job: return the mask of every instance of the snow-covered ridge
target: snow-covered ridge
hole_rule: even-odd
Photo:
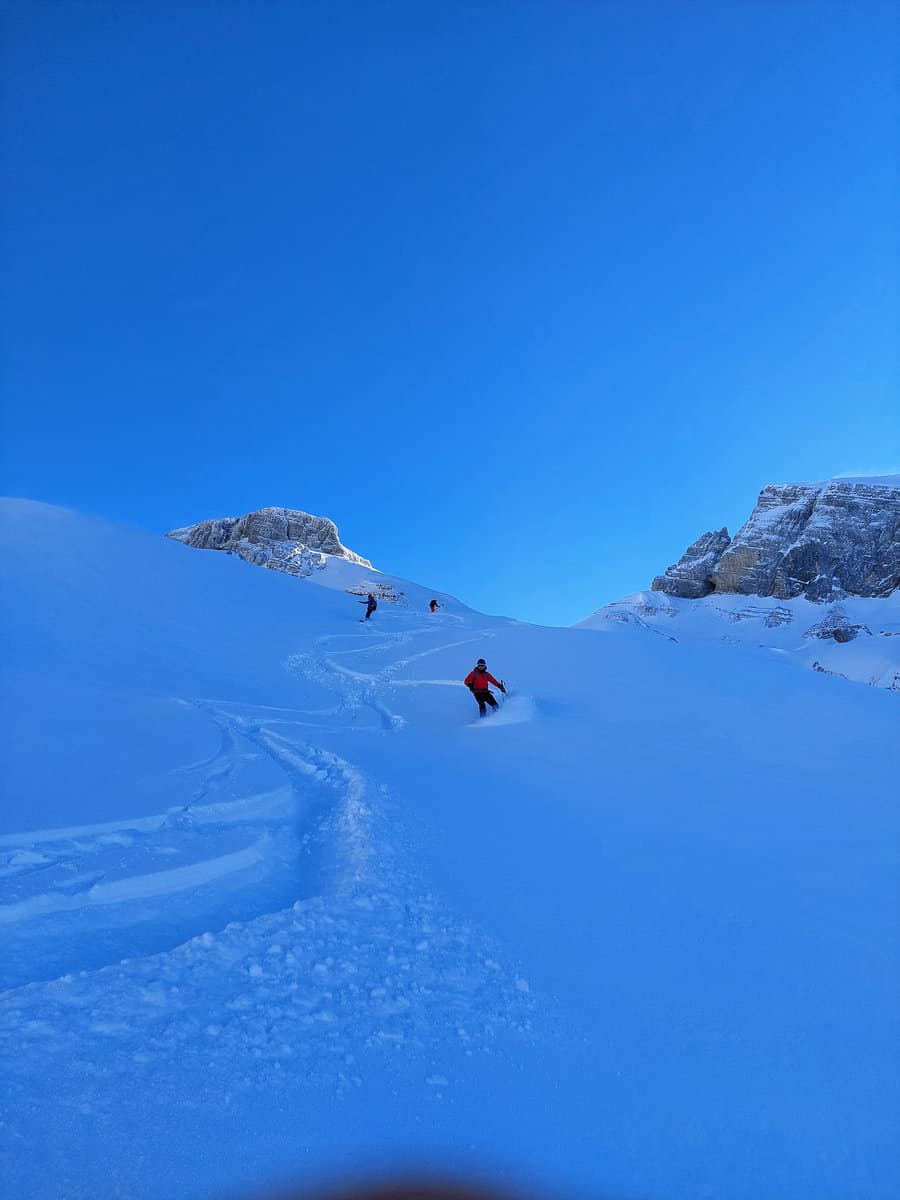
[[[309,576],[316,570],[325,567],[329,555],[372,569],[371,562],[350,550],[341,543],[335,523],[328,518],[316,516],[301,511],[277,507],[267,507],[243,516],[213,519],[170,531],[167,536],[196,548],[222,550],[237,554],[246,561],[299,576]]]
[[[578,625],[583,628],[601,629],[624,625],[677,642],[692,645],[712,641],[765,650],[816,671],[900,692],[900,589],[889,597],[852,597],[825,607],[802,596],[779,601],[769,597],[715,594],[692,600],[652,591],[639,592],[603,607]]]
[[[716,592],[789,598],[803,596],[814,602],[831,602],[849,596],[887,596],[900,586],[900,475],[867,480],[837,479],[815,484],[772,484],[763,489],[749,519],[731,539],[726,528],[705,534],[687,549],[681,559],[652,581],[652,590],[693,600]]]

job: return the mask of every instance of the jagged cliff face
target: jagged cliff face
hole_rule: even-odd
[[[268,507],[240,517],[207,520],[191,526],[174,530],[167,535],[192,547],[232,552],[253,563],[307,577],[315,570],[324,567],[328,556],[337,557],[368,568],[373,567],[370,562],[342,545],[336,525],[329,519],[286,508]]]
[[[677,564],[669,567],[664,576],[656,577],[652,584],[653,590],[692,599],[702,598],[713,590],[712,582],[718,562],[731,543],[727,528],[714,532],[707,532],[689,547]]]
[[[680,560],[652,582],[652,589],[680,598],[696,599],[712,593],[735,593],[787,599],[802,596],[814,602],[830,602],[846,596],[885,597],[900,586],[900,476],[876,481],[835,480],[822,484],[784,484],[765,487],[749,519],[732,540],[725,529],[705,534],[687,550]]]

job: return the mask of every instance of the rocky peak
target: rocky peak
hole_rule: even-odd
[[[695,599],[711,593],[740,593],[788,599],[802,595],[815,602],[833,601],[847,595],[886,596],[900,586],[900,475],[873,479],[838,479],[816,484],[776,484],[764,488],[748,521],[730,538],[726,529],[702,535],[663,575],[653,579],[652,589],[674,596]]]
[[[372,563],[342,545],[337,528],[330,519],[280,507],[267,507],[243,516],[206,520],[194,525],[171,531],[166,535],[192,547],[232,552],[253,563],[307,577],[314,570],[323,568],[329,555],[372,569]]]
[[[669,567],[665,576],[655,578],[652,585],[653,590],[692,599],[700,598],[713,590],[711,583],[717,563],[732,541],[725,527],[716,532],[707,532],[689,546],[678,563]]]

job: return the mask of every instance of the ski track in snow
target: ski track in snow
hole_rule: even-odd
[[[376,672],[356,671],[334,660],[343,656],[380,653],[408,646],[421,631],[398,631],[373,645],[366,635],[332,634],[319,640],[320,652],[292,655],[287,668],[337,696],[337,705],[315,710],[290,710],[254,705],[252,709],[223,700],[181,700],[206,715],[219,729],[220,745],[210,757],[175,769],[180,774],[201,773],[191,802],[162,814],[82,826],[32,831],[0,837],[0,878],[32,879],[39,885],[53,873],[50,891],[22,887],[23,896],[0,902],[0,925],[4,926],[55,913],[105,906],[188,890],[265,862],[271,822],[289,823],[301,808],[321,817],[321,804],[310,802],[310,790],[325,786],[344,821],[330,826],[330,867],[325,871],[326,853],[320,849],[306,874],[336,877],[339,862],[352,874],[367,855],[361,837],[349,817],[365,788],[365,778],[349,764],[313,745],[288,740],[277,727],[401,731],[406,721],[388,708],[382,693],[397,687],[459,687],[459,679],[397,679],[396,675],[411,663],[446,650],[492,638],[491,630],[396,658]],[[211,802],[232,778],[245,745],[274,761],[285,780],[286,788],[220,802]],[[189,864],[141,872],[131,867],[130,858],[158,866],[161,858],[183,852],[186,830],[220,834],[229,826],[241,828],[245,844],[226,852],[196,858]],[[528,697],[508,700],[499,712],[490,714],[494,726],[532,719],[536,712]],[[116,879],[104,882],[107,870],[82,872],[80,862],[101,856],[111,847],[117,852]],[[324,839],[309,827],[299,835],[303,847]],[[324,644],[349,640],[365,644],[326,652]],[[301,883],[301,895],[311,894]]]
[[[28,1097],[32,1071],[65,1061],[71,1094],[62,1086],[59,1103],[100,1115],[119,1091],[100,1080],[93,1090],[86,1082],[112,1042],[119,1047],[112,1070],[146,1078],[141,1087],[163,1088],[166,1071],[196,1069],[212,1097],[237,1060],[253,1063],[252,1076],[232,1081],[235,1086],[283,1086],[296,1068],[307,1083],[329,1081],[339,1093],[362,1083],[354,1047],[390,1054],[434,1044],[436,1031],[470,1054],[495,1048],[498,1037],[530,1038],[535,1001],[497,947],[422,887],[386,792],[351,763],[325,747],[297,738],[318,731],[357,729],[384,736],[400,734],[406,722],[389,708],[385,696],[394,687],[460,685],[457,679],[406,680],[395,678],[407,665],[447,649],[486,640],[491,631],[400,656],[372,673],[353,669],[336,660],[409,650],[420,630],[391,634],[373,645],[367,634],[328,636],[309,653],[291,656],[286,667],[336,697],[336,705],[310,710],[268,708],[200,698],[185,701],[218,725],[221,745],[209,758],[177,769],[199,777],[192,802],[155,816],[0,837],[0,925],[12,951],[0,1017],[0,1055],[11,1067],[4,1119],[15,1137],[17,1097]],[[222,798],[242,756],[263,755],[281,772],[283,786],[264,793]],[[219,896],[245,898],[230,915],[214,904],[217,932],[186,928],[182,912],[204,919],[203,897]],[[246,898],[281,899],[272,911],[246,912]],[[141,931],[159,927],[161,911],[170,941],[158,946]]]

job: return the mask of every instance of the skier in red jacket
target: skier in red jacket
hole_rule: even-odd
[[[483,718],[486,714],[486,704],[495,709],[499,706],[489,688],[489,684],[495,684],[504,695],[506,691],[504,682],[496,680],[487,670],[485,660],[482,658],[477,661],[476,665],[463,682],[470,688],[479,706],[479,715]]]

